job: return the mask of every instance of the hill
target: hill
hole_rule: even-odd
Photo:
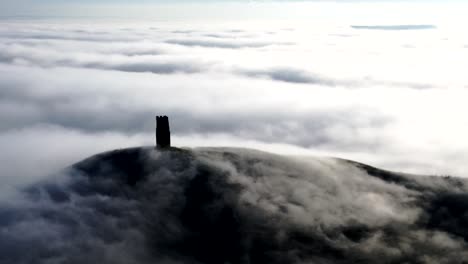
[[[390,172],[352,161],[330,158],[293,158],[254,150],[226,148],[169,149],[157,150],[148,147],[118,150],[99,154],[73,165],[46,181],[27,188],[20,202],[13,206],[1,206],[0,214],[0,263],[139,263],[332,263],[464,263],[468,256],[468,181],[459,178],[420,176]]]

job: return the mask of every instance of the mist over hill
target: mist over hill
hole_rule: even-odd
[[[468,68],[468,40],[463,28],[466,8],[458,7],[453,10],[460,12],[460,20],[455,19],[457,14],[445,13],[455,25],[439,22],[440,6],[432,6],[435,15],[426,16],[421,8],[413,6],[411,14],[425,16],[408,20],[399,17],[391,21],[381,21],[389,14],[401,14],[402,7],[396,3],[393,10],[362,3],[339,5],[320,1],[313,5],[301,1],[295,5],[277,4],[278,15],[284,16],[287,8],[295,19],[300,9],[308,20],[278,19],[266,21],[257,16],[258,22],[240,20],[196,21],[189,19],[185,22],[150,20],[142,19],[140,12],[136,21],[116,21],[102,17],[94,21],[88,19],[0,20],[0,144],[4,150],[0,154],[2,185],[21,185],[35,180],[38,174],[47,174],[93,154],[111,149],[152,144],[154,131],[153,113],[163,113],[171,116],[174,142],[184,146],[246,146],[280,154],[332,156],[348,158],[383,168],[420,174],[449,174],[463,177],[468,170],[468,124],[466,120],[468,89],[468,77],[462,69]],[[237,10],[224,7],[225,13],[203,10],[210,14],[251,14],[252,4]],[[361,19],[361,14],[343,19],[343,13],[360,12],[367,8],[376,19]],[[434,25],[432,29],[418,30],[420,25]],[[370,27],[374,30],[356,29],[352,25]],[[264,9],[256,9],[259,15],[265,14]]]
[[[0,264],[203,264],[454,263],[468,263],[468,178],[468,121],[468,73],[468,37],[466,33],[468,1],[320,0],[265,0],[259,1],[189,0],[0,0]],[[154,114],[165,114],[156,118],[156,147],[128,148],[154,145]],[[188,148],[170,148],[171,142]]]
[[[14,200],[3,201],[0,207],[0,263],[110,263],[114,264],[177,263],[415,263],[463,263],[468,257],[468,181],[459,178],[417,176],[390,172],[347,160],[328,158],[303,158],[283,156],[247,149],[221,148],[171,149],[159,150],[149,147],[117,150],[93,156],[70,167],[40,183],[28,187]]]

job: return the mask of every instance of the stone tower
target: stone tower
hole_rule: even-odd
[[[167,148],[171,146],[170,133],[169,120],[167,116],[156,116],[156,146],[159,148]]]

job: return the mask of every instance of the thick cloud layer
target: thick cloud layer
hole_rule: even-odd
[[[154,22],[142,24],[102,21],[90,25],[68,21],[63,23],[37,22],[3,22],[0,31],[0,140],[4,149],[0,155],[0,166],[3,172],[2,179],[37,177],[34,164],[41,164],[40,174],[53,171],[87,155],[108,149],[149,144],[154,141],[154,115],[169,114],[175,145],[211,145],[252,146],[280,153],[333,155],[357,160],[395,170],[441,175],[446,174],[464,176],[468,168],[466,136],[468,127],[464,121],[467,76],[463,71],[468,60],[459,59],[468,55],[463,35],[438,25],[436,29],[419,31],[373,31],[355,30],[349,25],[284,23],[190,23]],[[21,167],[14,158],[21,156],[25,157]],[[72,142],[97,142],[79,145]],[[59,149],[68,149],[67,153],[60,153]]]
[[[233,263],[462,263],[468,256],[467,210],[466,195],[468,184],[464,179],[415,176],[391,173],[361,164],[337,159],[297,159],[244,149],[220,149],[214,148],[156,151],[152,147],[109,152],[85,160],[43,182],[27,188],[24,192],[0,206],[0,263],[31,263]]]

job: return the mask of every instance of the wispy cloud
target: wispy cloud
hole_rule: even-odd
[[[354,29],[377,30],[421,30],[436,29],[436,25],[353,25],[351,27]]]
[[[221,40],[210,38],[208,39],[171,39],[166,41],[166,43],[181,45],[186,46],[193,46],[213,48],[228,48],[232,49],[245,48],[257,48],[264,47],[272,45],[289,45],[292,43],[282,42],[277,43],[273,42],[249,41],[245,41],[239,40],[235,41],[231,40]]]

